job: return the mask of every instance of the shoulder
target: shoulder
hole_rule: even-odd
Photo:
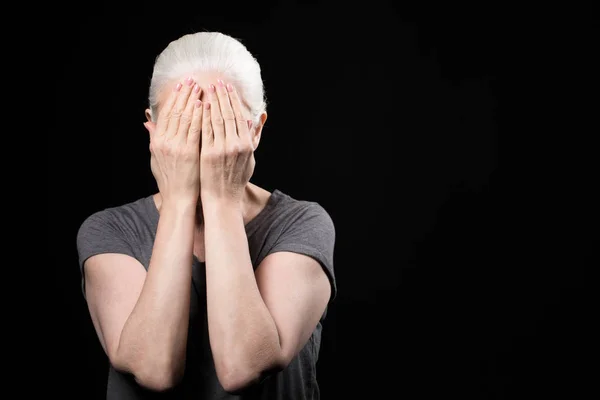
[[[291,196],[278,190],[273,193],[279,197],[277,207],[278,214],[284,215],[295,222],[301,221],[307,219],[314,219],[314,218],[327,220],[328,222],[332,222],[332,219],[326,208],[316,201],[304,199],[299,199]]]
[[[324,206],[316,201],[296,198],[277,190],[272,193],[275,198],[275,205],[272,211],[273,225],[279,227],[278,232],[284,232],[290,230],[303,230],[326,231],[335,234],[335,228],[333,219]]]
[[[105,231],[118,232],[124,234],[133,234],[151,223],[151,210],[149,210],[148,200],[152,198],[144,197],[131,202],[116,206],[108,207],[98,211],[94,212],[85,218],[81,224],[78,231],[78,237],[93,232]]]
[[[295,198],[281,192],[273,192],[279,196],[273,214],[277,215],[278,222],[274,223],[271,230],[271,240],[265,248],[265,256],[277,252],[291,252],[309,256],[320,263],[331,283],[333,297],[336,296],[337,288],[334,270],[334,252],[336,237],[335,226],[332,218],[325,208],[318,201],[299,199]]]

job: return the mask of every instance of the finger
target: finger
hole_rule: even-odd
[[[156,128],[151,134],[152,136],[156,131],[160,134],[164,134],[167,130],[170,117],[172,110],[180,91],[182,84],[178,82],[173,88],[173,91],[169,95],[166,101],[161,108],[157,119]]]
[[[177,135],[177,140],[180,140],[182,143],[186,143],[190,130],[193,118],[194,110],[196,102],[199,98],[200,94],[200,87],[198,84],[194,84],[190,92],[185,109],[180,119]]]
[[[172,138],[178,134],[179,125],[182,116],[186,108],[190,94],[192,91],[193,77],[188,77],[180,89],[176,100],[171,111],[169,119],[168,126],[166,134],[167,138]]]
[[[245,138],[250,139],[250,121],[245,120],[244,114],[243,107],[237,91],[231,84],[227,84],[227,89],[235,120],[236,128],[239,137],[243,139]]]
[[[210,117],[211,115],[211,102],[203,102],[202,121],[202,130],[201,128],[202,136],[202,149],[206,148],[214,143],[214,135]]]
[[[211,84],[209,87],[209,100],[211,105],[210,108],[209,117],[211,124],[213,132],[213,141],[215,145],[219,145],[224,142],[225,134],[224,121],[220,111],[220,105],[216,91],[215,86]]]
[[[187,144],[199,144],[201,135],[202,125],[203,120],[202,119],[203,110],[202,103],[198,98],[194,103],[192,120],[187,138]]]
[[[220,107],[221,113],[224,123],[225,139],[233,139],[238,137],[237,132],[234,113],[230,102],[228,89],[223,81],[220,78],[217,82],[217,96],[219,100]]]

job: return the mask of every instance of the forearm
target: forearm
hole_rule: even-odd
[[[222,382],[234,389],[258,378],[261,373],[278,366],[280,359],[279,335],[275,323],[262,299],[256,281],[249,253],[248,243],[241,211],[234,206],[216,202],[203,203],[205,227],[205,244],[208,322],[210,343],[217,370]]]
[[[123,329],[117,353],[120,360],[136,377],[140,383],[150,382],[155,386],[168,386],[181,377],[185,368],[185,358],[188,328],[195,213],[195,202],[183,202],[176,204],[162,204],[151,260],[144,285],[138,300]]]

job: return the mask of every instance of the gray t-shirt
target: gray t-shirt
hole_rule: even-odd
[[[194,257],[193,264],[189,330],[187,348],[186,371],[182,383],[168,393],[155,393],[146,391],[137,384],[132,376],[118,372],[111,365],[108,372],[107,399],[287,399],[319,399],[319,389],[316,379],[316,367],[320,346],[322,323],[325,317],[325,312],[307,343],[286,369],[270,377],[241,396],[231,395],[224,391],[217,378],[209,344],[206,302],[205,264]],[[252,263],[255,269],[267,255],[281,251],[290,251],[310,256],[319,262],[330,281],[332,292],[330,302],[335,298],[337,290],[333,266],[335,231],[333,221],[323,207],[315,202],[297,200],[275,189],[265,208],[245,226]],[[151,195],[127,204],[102,210],[87,217],[80,227],[77,236],[77,245],[83,292],[85,297],[83,266],[88,257],[102,253],[120,253],[132,256],[148,269],[159,218],[159,213]]]

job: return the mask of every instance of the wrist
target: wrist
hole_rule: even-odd
[[[214,217],[218,219],[228,216],[242,216],[242,202],[226,198],[220,198],[209,196],[204,196],[202,199],[202,209],[204,216],[204,220],[210,219]]]
[[[182,213],[186,214],[191,213],[195,213],[197,206],[197,199],[189,198],[176,198],[174,199],[163,199],[163,203],[162,201],[159,212],[161,213],[165,212],[174,213]]]
[[[212,208],[220,210],[223,209],[231,210],[242,209],[242,196],[238,196],[222,195],[214,194],[207,191],[201,193],[201,202],[203,208]]]

